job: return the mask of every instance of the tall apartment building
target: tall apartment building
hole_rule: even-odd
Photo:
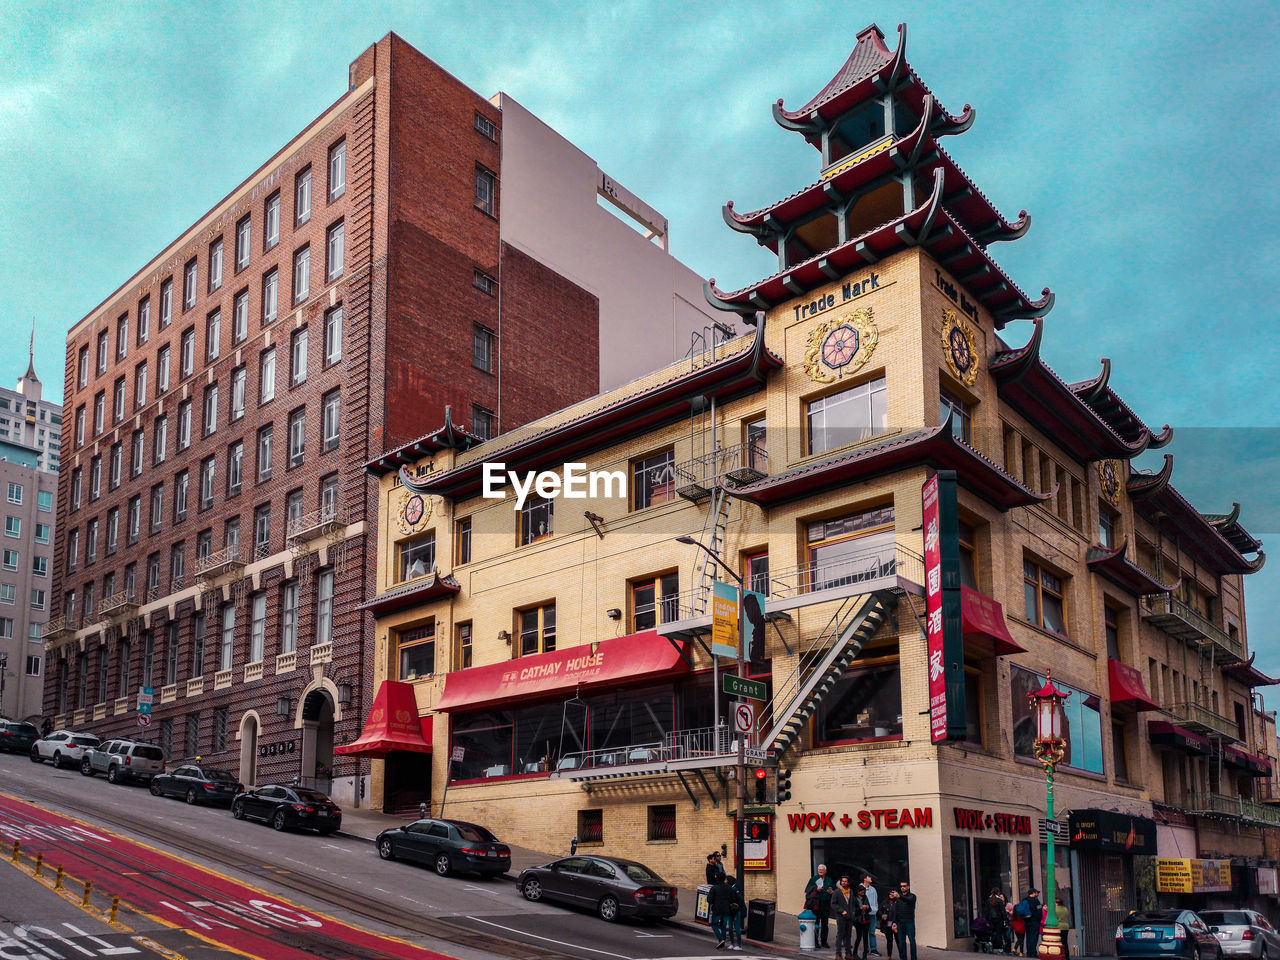
[[[56,497],[61,425],[61,406],[42,400],[42,384],[35,372],[33,357],[29,357],[29,367],[14,389],[0,388],[0,488],[5,491],[0,587],[0,716],[39,721],[42,712],[44,651],[42,640],[52,601],[54,502]]]
[[[690,298],[699,280],[664,250],[665,220],[618,188],[608,195],[650,234],[627,228],[595,203],[612,182],[576,149],[551,134],[564,165],[540,168],[519,130],[541,124],[523,110],[512,110],[513,143],[508,143],[508,116],[391,33],[352,62],[343,96],[68,332],[65,403],[74,424],[59,490],[55,616],[50,628],[45,714],[101,734],[139,733],[137,693],[155,688],[152,737],[174,756],[198,754],[236,768],[248,783],[327,771],[333,735],[357,729],[369,677],[368,614],[357,607],[373,581],[375,520],[363,464],[388,449],[427,435],[468,444],[597,392],[602,376],[627,380],[671,358],[672,349],[632,353],[621,367],[604,367],[615,341],[646,325],[655,344],[682,344],[712,320]],[[652,282],[638,295],[599,270],[569,277],[539,257],[542,246],[558,250],[557,230],[576,230],[617,264],[640,263]],[[503,210],[525,190],[571,194],[583,215],[546,222],[542,238],[524,219],[508,244]]]

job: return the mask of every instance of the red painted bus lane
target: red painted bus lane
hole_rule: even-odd
[[[313,960],[317,956],[342,960],[453,960],[446,955],[355,927],[314,911],[303,909],[268,892],[123,837],[7,796],[0,795],[0,839],[9,849],[16,838],[28,855],[42,854],[48,867],[61,867],[78,881],[89,880],[100,895],[117,896],[133,909],[213,943],[262,960]]]

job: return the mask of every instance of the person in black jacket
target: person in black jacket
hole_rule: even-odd
[[[916,895],[910,891],[910,883],[904,880],[899,883],[899,896],[895,906],[894,928],[899,952],[899,960],[907,960],[907,940],[911,945],[910,960],[918,960],[915,925]]]
[[[885,899],[880,902],[879,925],[885,939],[887,960],[892,960],[895,940],[894,926],[896,915],[896,908],[899,895],[897,889],[890,889]]]
[[[728,921],[728,937],[730,950],[742,951],[742,929],[747,907],[738,880],[732,876],[727,876],[725,884],[733,893],[734,905]]]
[[[730,918],[737,906],[735,892],[726,879],[717,881],[713,884],[709,895],[709,902],[711,926],[717,939],[717,949],[725,949],[727,940]]]
[[[714,886],[720,883],[725,876],[725,871],[722,865],[722,855],[718,852],[713,851],[707,855],[706,872],[706,883]]]
[[[853,960],[853,953],[851,943],[851,935],[856,914],[859,909],[855,893],[848,876],[842,876],[838,885],[834,887],[830,903],[830,915],[836,920],[837,932],[837,940],[834,960]]]
[[[1007,901],[999,887],[993,887],[985,907],[984,914],[991,927],[991,939],[993,952],[1008,952],[1009,948],[1006,933],[1008,921],[1008,913],[1006,907]]]

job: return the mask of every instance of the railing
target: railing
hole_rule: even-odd
[[[665,734],[662,740],[565,753],[556,765],[555,772],[565,777],[576,772],[672,761],[724,758],[736,758],[736,744],[728,727],[722,726],[672,731]]]
[[[185,589],[186,581],[185,575],[171,577],[170,593],[176,593],[184,589]]]
[[[284,653],[277,655],[275,665],[275,672],[277,675],[294,671],[296,669],[297,655],[296,651],[294,652]]]
[[[1255,802],[1245,798],[1205,792],[1192,792],[1184,795],[1184,806],[1192,813],[1233,817],[1263,825],[1280,826],[1280,809]]]
[[[188,679],[186,686],[186,696],[190,697],[202,694],[204,690],[204,676]]]
[[[103,598],[99,611],[100,617],[109,618],[119,614],[132,612],[137,610],[138,606],[134,592],[127,590],[122,590]]]
[[[243,567],[244,563],[239,558],[239,544],[232,544],[196,560],[195,568],[196,577],[204,579],[210,579]]]
[[[74,611],[70,614],[65,613],[51,619],[45,624],[43,639],[47,641],[55,640],[72,633],[78,628],[78,616]]]
[[[172,702],[177,699],[179,686],[175,683],[166,685],[161,688],[160,703],[166,703]]]
[[[217,671],[214,676],[214,689],[217,690],[228,688],[232,685],[234,670],[229,668],[229,669]]]
[[[310,658],[311,665],[328,663],[332,662],[333,652],[333,644],[331,642],[317,645],[311,647],[309,652]]]
[[[1190,727],[1198,727],[1211,734],[1227,739],[1238,740],[1238,727],[1233,721],[1196,702],[1185,702],[1171,705],[1167,708],[1168,712]]]
[[[287,540],[299,543],[308,541],[329,534],[346,523],[345,512],[336,505],[329,505],[307,514],[302,515],[289,520],[286,531]]]
[[[1143,618],[1154,623],[1167,633],[1178,639],[1199,644],[1206,641],[1214,644],[1233,659],[1244,659],[1244,644],[1238,639],[1230,636],[1212,621],[1169,592],[1145,595],[1141,599]]]
[[[680,496],[696,501],[705,498],[716,484],[726,479],[738,484],[746,484],[762,478],[768,475],[768,459],[766,447],[756,442],[742,442],[735,444],[721,445],[710,453],[683,462],[675,466],[676,491]]]
[[[245,665],[244,669],[243,678],[244,682],[248,682],[261,680],[264,674],[264,662],[260,660]]]

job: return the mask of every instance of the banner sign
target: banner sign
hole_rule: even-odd
[[[744,650],[744,659],[751,663],[762,664],[766,658],[765,648],[767,621],[765,617],[766,603],[766,594],[759,592],[743,590],[741,608],[741,633]]]
[[[1231,891],[1231,860],[1161,859],[1156,860],[1156,880],[1158,893],[1202,893]]]
[[[740,634],[738,591],[737,586],[717,581],[713,583],[712,610],[712,635],[711,650],[714,655],[737,658]]]
[[[1070,843],[1073,848],[1136,855],[1150,855],[1156,851],[1156,822],[1150,818],[1095,809],[1073,811],[1069,816]]]
[[[959,539],[955,472],[938,470],[922,487],[926,602],[926,634],[928,661],[929,704],[931,741],[965,740],[966,721],[961,598],[959,571]]]

